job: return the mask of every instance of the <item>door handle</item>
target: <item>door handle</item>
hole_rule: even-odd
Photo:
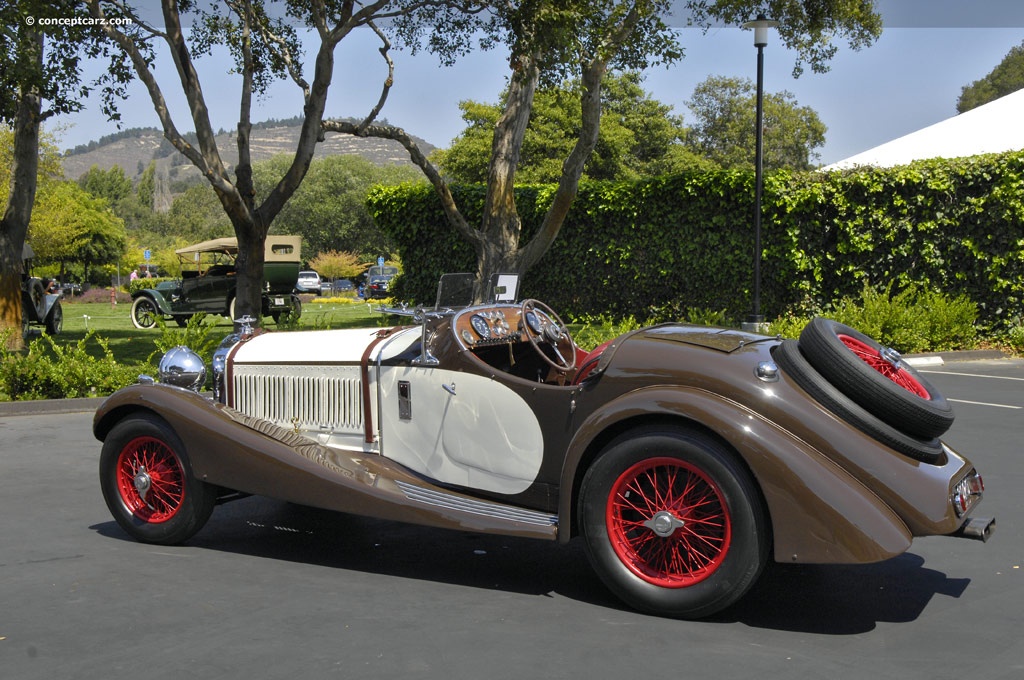
[[[453,382],[450,384],[442,384],[441,387],[452,396],[456,396],[455,383]]]

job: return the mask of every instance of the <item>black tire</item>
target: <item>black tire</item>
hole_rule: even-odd
[[[154,327],[159,314],[156,303],[151,299],[143,295],[138,297],[133,301],[130,312],[131,319],[134,326],[139,329],[149,329]]]
[[[36,278],[31,278],[28,283],[28,293],[35,315],[35,319],[39,321],[44,321],[46,310],[46,295],[45,288],[41,280]]]
[[[174,321],[178,327],[185,328],[192,317],[192,314],[186,314],[184,315],[177,315],[173,316]]]
[[[926,463],[933,464],[941,461],[943,457],[941,442],[936,438],[916,438],[892,426],[875,416],[842,393],[814,368],[803,355],[797,341],[785,340],[773,351],[773,357],[783,371],[801,388],[826,409],[854,427],[901,454]]]
[[[49,335],[54,336],[61,334],[63,323],[63,317],[62,306],[60,302],[56,301],[51,308],[49,313],[46,318],[45,325],[46,330]]]
[[[881,420],[915,437],[927,439],[939,436],[948,430],[954,421],[953,409],[941,393],[912,367],[901,361],[898,354],[852,328],[829,319],[817,317],[800,334],[800,350],[811,365],[840,391]]]
[[[146,413],[127,417],[114,426],[106,438],[101,452],[99,469],[101,489],[108,508],[116,521],[129,535],[140,542],[165,545],[179,544],[187,540],[202,528],[211,515],[216,499],[215,489],[195,478],[183,444],[168,424],[158,417]]]
[[[771,542],[762,497],[752,478],[730,450],[714,438],[701,432],[667,427],[649,427],[626,433],[610,443],[588,470],[582,482],[578,510],[580,528],[592,566],[609,589],[632,608],[658,615],[690,619],[710,616],[736,602],[754,585],[767,560]]]

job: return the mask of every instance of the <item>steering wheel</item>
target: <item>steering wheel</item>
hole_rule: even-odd
[[[525,299],[521,307],[521,325],[532,346],[544,361],[557,371],[565,373],[574,369],[576,365],[576,357],[575,346],[565,325],[555,312],[545,304],[535,299]],[[550,358],[540,347],[541,341],[549,344],[557,357],[557,361]],[[564,353],[559,348],[560,344],[566,348]]]

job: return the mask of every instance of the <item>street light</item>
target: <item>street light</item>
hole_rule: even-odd
[[[779,22],[767,19],[763,14],[759,14],[756,20],[744,23],[741,28],[754,30],[754,44],[757,49],[756,119],[755,180],[755,226],[753,311],[747,320],[753,330],[758,330],[764,319],[760,309],[760,285],[762,205],[763,181],[763,51],[768,41],[768,29],[778,27]]]

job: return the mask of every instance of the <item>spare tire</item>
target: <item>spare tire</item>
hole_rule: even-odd
[[[35,317],[32,321],[42,322],[46,314],[46,296],[45,289],[41,280],[37,278],[31,278],[27,283],[27,291]]]
[[[883,421],[864,409],[837,389],[808,363],[795,340],[785,340],[773,350],[773,358],[786,375],[824,408],[859,430],[898,452],[920,461],[931,464],[939,463],[944,460],[941,442],[936,438],[921,439],[909,435]]]
[[[819,317],[812,320],[800,334],[799,347],[806,360],[837,389],[878,418],[914,437],[928,439],[940,436],[950,428],[954,419],[952,408],[939,391],[901,358],[897,351],[882,346],[870,337],[834,320]]]

